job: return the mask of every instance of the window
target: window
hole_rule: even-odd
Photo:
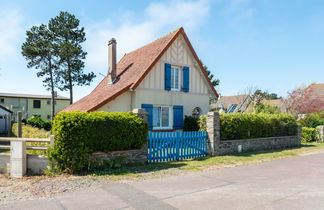
[[[238,105],[236,104],[232,104],[230,108],[228,109],[227,113],[231,113],[234,112]]]
[[[47,119],[50,120],[51,119],[51,115],[47,115]]]
[[[47,105],[51,105],[51,100],[47,100]],[[54,105],[56,105],[56,101],[54,101]]]
[[[199,118],[201,114],[201,109],[199,107],[195,107],[192,112],[192,116],[196,118]]]
[[[1,98],[0,101],[0,103],[4,103],[4,98]]]
[[[39,100],[33,100],[33,108],[41,108],[41,101]]]
[[[180,71],[179,67],[172,66],[171,69],[171,90],[181,91],[180,90]]]
[[[153,128],[156,129],[163,129],[170,128],[170,108],[166,106],[163,106],[159,107],[153,107]]]

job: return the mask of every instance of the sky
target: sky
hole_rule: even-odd
[[[79,99],[91,92],[107,73],[108,65],[107,56],[107,44],[109,39],[113,37],[117,39],[118,60],[126,53],[155,40],[182,26],[186,32],[199,57],[220,82],[217,91],[223,96],[244,93],[252,87],[276,93],[281,96],[286,96],[288,92],[295,88],[313,83],[324,83],[324,0],[158,0],[135,0],[114,1],[110,0],[100,1],[54,0],[29,0],[24,1],[0,0],[0,92],[40,94],[51,94],[43,87],[42,78],[36,78],[37,69],[27,69],[27,62],[21,54],[21,46],[26,38],[26,31],[35,25],[47,24],[50,19],[58,15],[60,11],[66,11],[75,15],[80,21],[80,25],[85,28],[87,41],[82,46],[88,54],[85,63],[85,72],[93,71],[97,76],[90,86],[74,87],[74,99]],[[68,96],[68,92],[57,91],[59,95]]]

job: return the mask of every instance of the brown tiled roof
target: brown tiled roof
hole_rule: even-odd
[[[246,95],[242,94],[244,95],[225,96],[221,96],[217,102],[213,105],[212,106],[211,104],[212,108],[218,108],[221,104],[223,108],[227,110],[228,109],[233,105],[235,104],[238,105],[238,108],[237,108],[239,111],[242,105],[247,99],[249,96],[250,95]],[[244,111],[243,109],[242,111]]]
[[[124,55],[117,65],[117,81],[112,85],[108,85],[109,78],[105,77],[93,91],[88,95],[63,110],[64,111],[71,111],[75,110],[86,111],[94,111],[106,104],[128,90],[136,88],[154,66],[165,52],[181,33],[182,34],[190,49],[199,64],[200,68],[208,82],[213,93],[217,97],[218,95],[215,89],[211,83],[198,58],[182,27],[167,35],[134,51]]]

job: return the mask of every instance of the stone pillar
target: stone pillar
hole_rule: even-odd
[[[11,173],[10,171],[11,176],[15,178],[19,178],[25,175],[26,173],[26,142],[18,139],[16,140],[11,141],[10,146],[11,144],[11,159],[10,157]]]
[[[297,128],[297,144],[300,145],[301,144],[302,134],[302,128],[303,127],[299,126]]]
[[[22,136],[22,112],[20,111],[17,112],[17,116],[18,130],[18,136],[16,137],[21,138]]]
[[[206,120],[206,127],[207,129],[209,142],[208,143],[208,154],[211,156],[219,155],[219,148],[218,150],[220,143],[220,122],[219,113],[217,112],[208,112]]]
[[[148,115],[146,111],[145,110],[145,109],[136,108],[135,110],[134,108],[132,112],[137,115],[137,116],[141,118],[146,122],[148,122]]]
[[[324,142],[324,126],[317,126],[316,129],[318,131],[319,139],[318,141],[320,142]]]
[[[53,136],[55,135],[51,135],[50,138],[50,148],[53,148],[54,144],[55,137]]]

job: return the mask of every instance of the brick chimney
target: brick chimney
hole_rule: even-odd
[[[108,64],[109,66],[108,71],[108,75],[107,75],[109,78],[109,84],[113,84],[116,78],[116,43],[117,45],[116,39],[112,38],[108,43]]]

